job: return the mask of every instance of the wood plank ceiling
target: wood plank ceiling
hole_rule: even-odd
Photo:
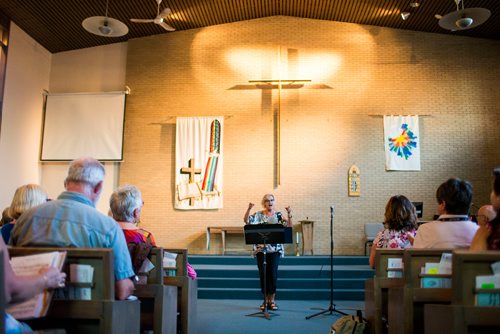
[[[178,31],[278,15],[361,24],[434,33],[469,36],[477,38],[500,39],[500,0],[465,0],[465,8],[481,7],[491,10],[491,17],[483,24],[470,30],[450,32],[439,26],[435,14],[445,15],[457,9],[454,0],[164,0],[160,8],[168,7],[173,11],[166,21]],[[94,35],[83,29],[81,23],[85,18],[93,16],[104,16],[106,8],[106,0],[0,0],[0,11],[43,46],[53,53],[125,41],[129,39],[164,33],[169,33],[156,24],[140,24],[130,22],[130,18],[152,18],[156,16],[157,4],[155,0],[109,0],[108,15],[125,23],[129,29],[129,33],[122,37],[113,38]],[[402,20],[400,14],[405,11],[412,13],[407,20]],[[419,6],[415,8],[409,5],[417,1]]]

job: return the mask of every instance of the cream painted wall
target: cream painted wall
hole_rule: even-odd
[[[125,72],[127,53],[127,43],[118,43],[114,44],[59,53],[52,55],[49,92],[54,93],[79,92],[92,92],[123,91],[125,87]],[[67,170],[68,162],[44,162],[42,166],[42,186],[55,196],[64,190],[63,183]],[[119,163],[105,162],[106,176],[103,193],[97,207],[102,213],[107,213],[109,206],[109,197],[118,184]]]
[[[39,162],[39,156],[43,102],[42,93],[45,89],[53,93],[70,92],[96,92],[125,90],[125,71],[127,52],[127,42],[73,51],[51,54],[37,43],[14,24],[12,24],[7,67],[4,106],[0,144],[0,155],[2,163],[0,167],[1,182],[0,205],[1,209],[9,205],[15,189],[22,184],[31,183],[39,183],[49,192],[50,197],[57,197],[60,192],[64,190],[63,183],[67,170],[68,162]],[[107,162],[105,166],[106,170],[106,179],[102,196],[97,208],[105,214],[108,210],[108,200],[112,191],[117,185],[119,164]]]
[[[9,205],[16,188],[24,183],[41,183],[41,166],[38,159],[41,130],[43,99],[42,93],[49,88],[49,79],[52,55],[17,26],[15,23],[11,23],[5,85],[1,135],[0,140],[0,210]]]

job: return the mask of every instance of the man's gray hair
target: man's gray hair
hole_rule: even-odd
[[[97,160],[93,158],[89,157],[84,157],[73,160],[70,164],[67,177],[64,183],[70,182],[85,183],[90,184],[93,188],[100,182],[104,181],[105,171],[104,166]]]
[[[134,217],[133,213],[135,209],[141,208],[143,204],[142,197],[140,190],[136,187],[132,185],[125,185],[115,190],[112,194],[110,198],[110,208],[114,219],[118,221],[130,222],[134,222]]]

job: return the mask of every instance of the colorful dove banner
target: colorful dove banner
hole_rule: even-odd
[[[418,116],[384,116],[384,141],[386,161],[386,170],[396,170],[417,171],[421,170],[420,159],[420,145],[419,124],[419,120]]]
[[[223,148],[222,144],[223,132],[223,117],[218,115],[213,117],[178,117],[176,123],[176,176],[175,199],[175,208],[184,210],[203,209],[218,209],[223,207],[223,178]]]

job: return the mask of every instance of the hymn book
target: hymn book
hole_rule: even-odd
[[[38,275],[41,268],[48,266],[56,267],[60,270],[62,269],[66,256],[66,252],[55,252],[42,253],[24,256],[13,257],[10,261],[12,268],[16,275],[21,276],[31,276]],[[51,290],[45,289],[44,291],[31,299],[21,303],[10,306],[5,311],[10,314],[16,319],[21,320],[42,317],[46,315],[49,307],[53,292]]]

